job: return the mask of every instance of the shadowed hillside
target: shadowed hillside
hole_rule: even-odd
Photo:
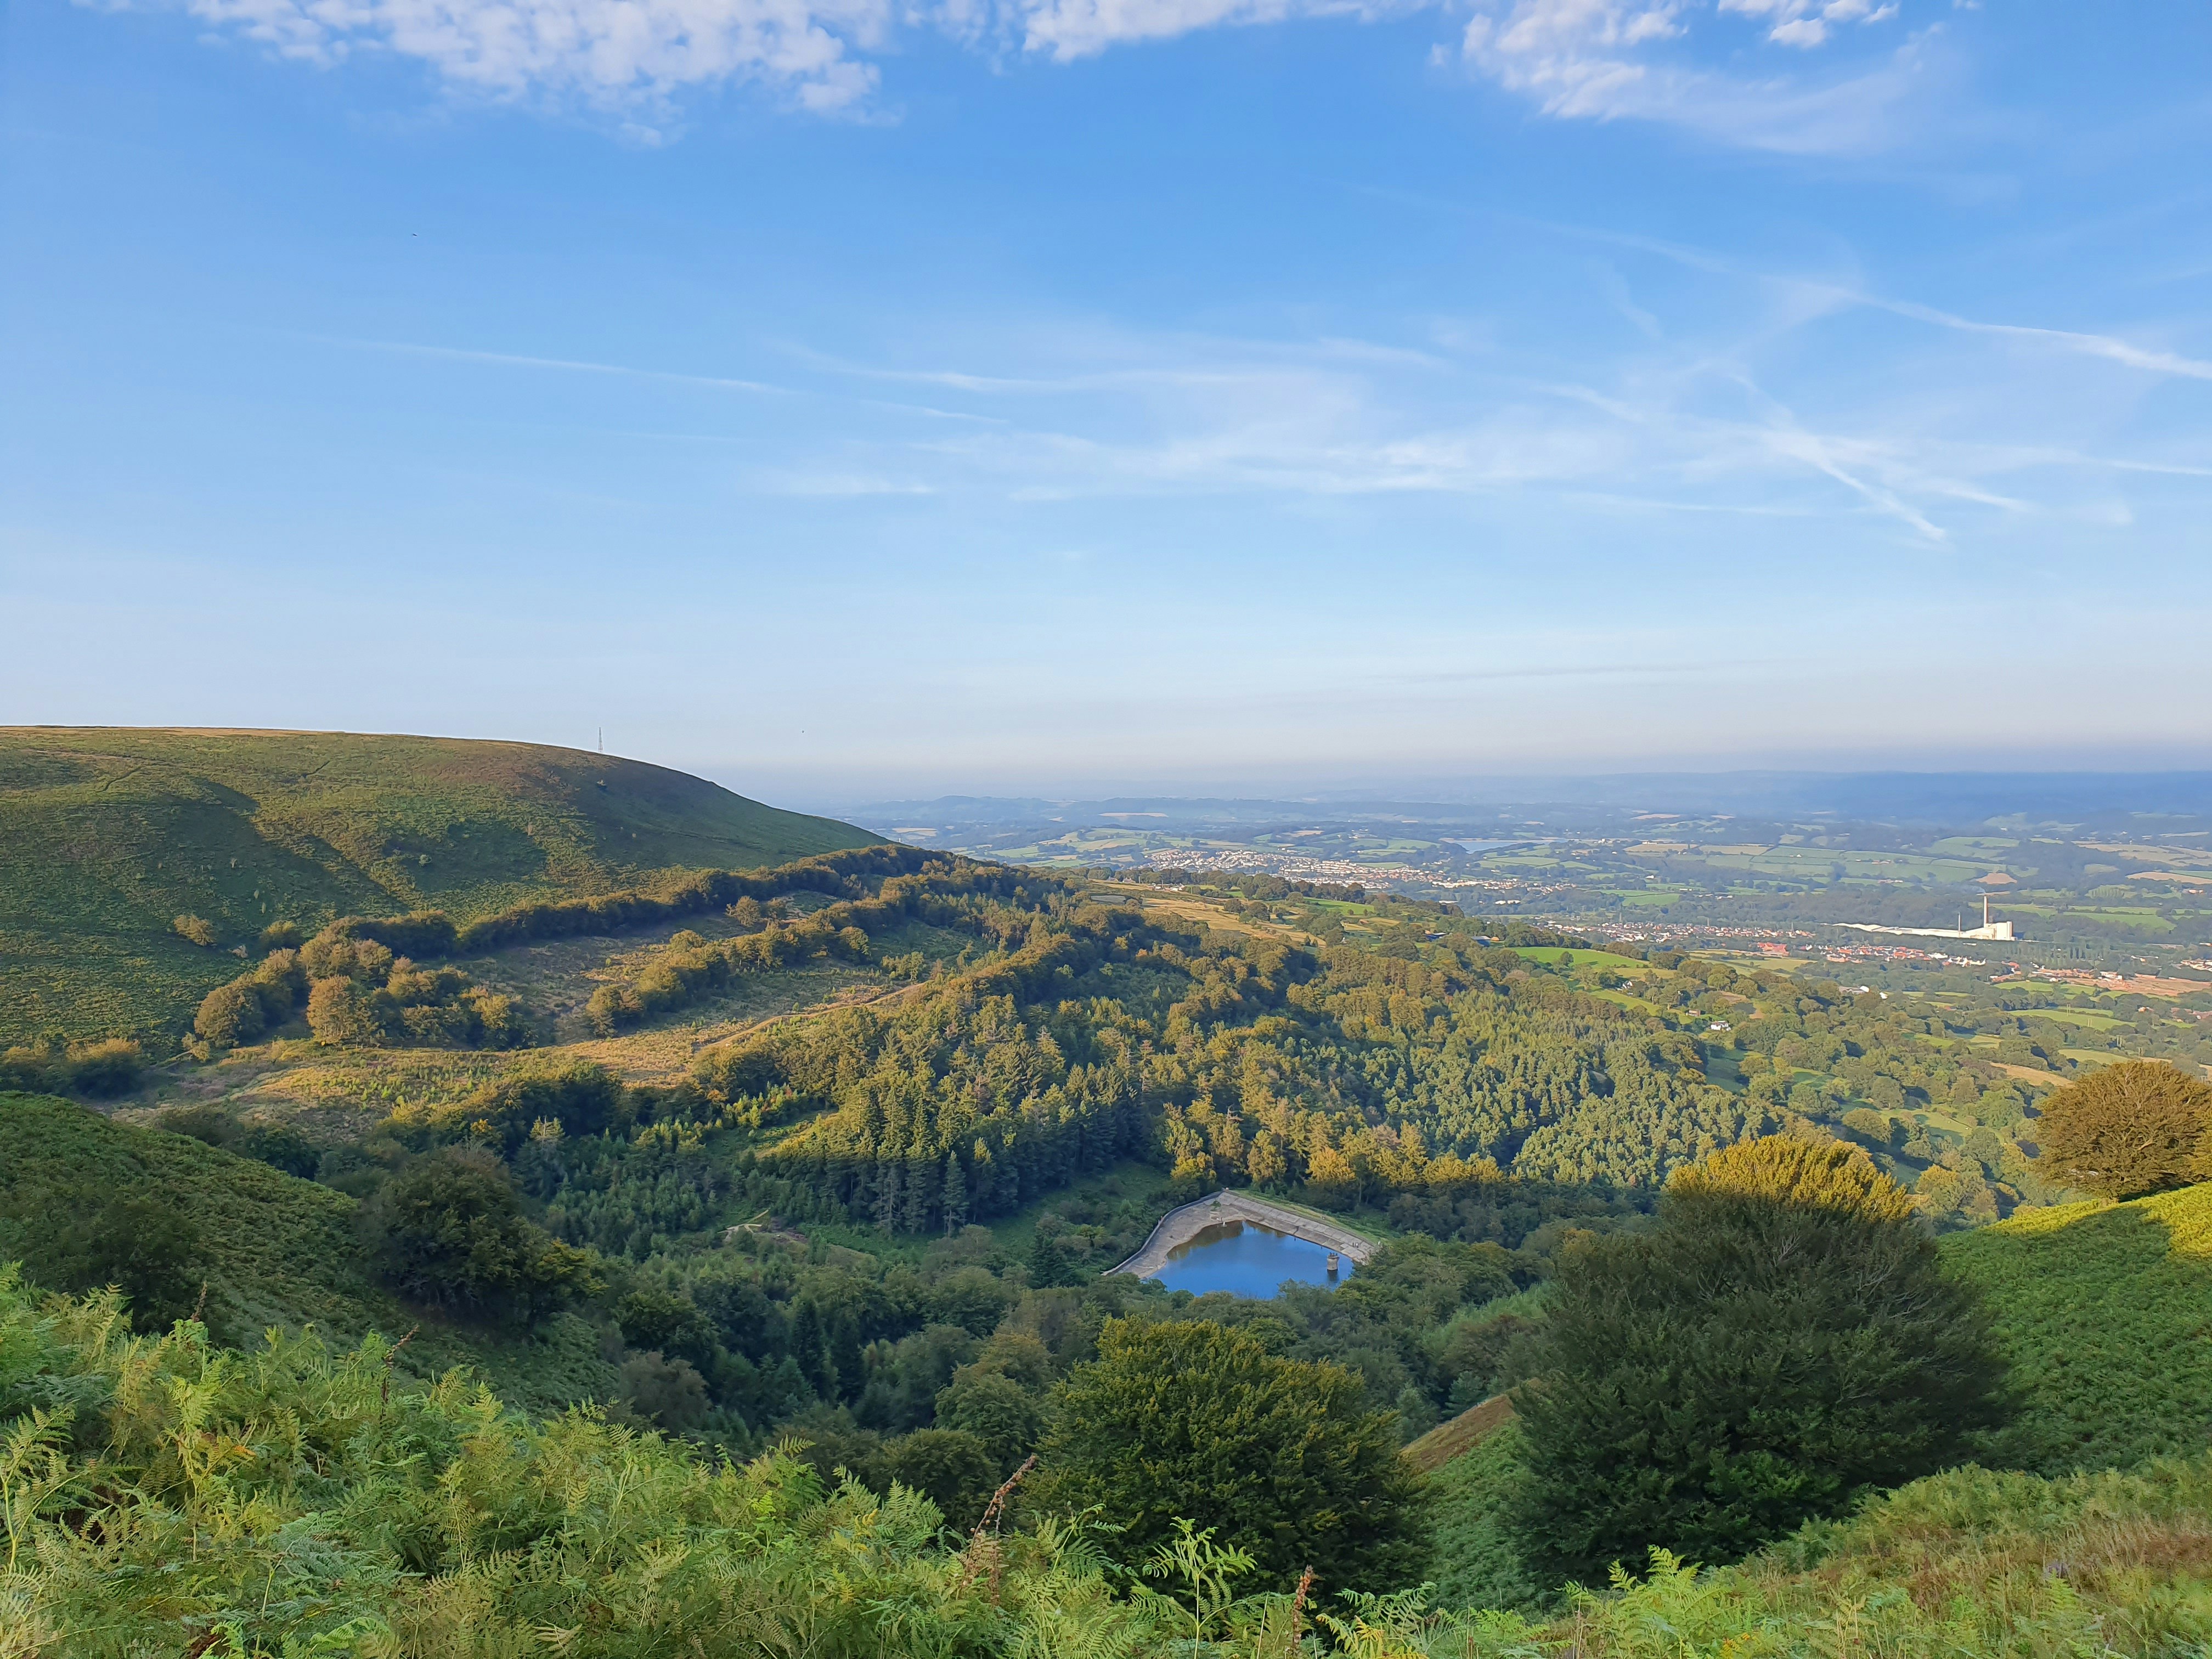
[[[2212,1442],[2212,1182],[2120,1204],[2090,1202],[2021,1212],[2002,1224],[1942,1241],[1947,1264],[1980,1289],[1995,1314],[2024,1408],[2008,1460],[2051,1474],[2124,1464],[2155,1455],[2201,1455]]]
[[[118,1123],[65,1100],[0,1091],[0,1261],[26,1261],[34,1272],[46,1272],[59,1218],[98,1201],[140,1200],[166,1207],[187,1230],[184,1278],[205,1284],[202,1314],[220,1340],[252,1348],[267,1328],[313,1329],[343,1346],[375,1331],[393,1340],[414,1330],[402,1369],[427,1376],[456,1364],[474,1364],[506,1397],[555,1410],[580,1397],[610,1395],[613,1372],[600,1358],[592,1330],[574,1316],[557,1315],[529,1330],[461,1324],[401,1302],[365,1268],[356,1237],[356,1201],[343,1194],[177,1133]]]
[[[81,1036],[182,1027],[202,995],[239,971],[228,951],[282,920],[311,932],[334,915],[438,908],[461,921],[520,902],[635,886],[646,873],[670,868],[751,868],[879,839],[845,823],[773,809],[689,775],[616,757],[525,744],[337,733],[13,728],[0,731],[0,1041],[54,1030]],[[174,927],[187,915],[209,924],[198,945]]]

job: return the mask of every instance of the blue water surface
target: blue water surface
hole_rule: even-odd
[[[1152,1276],[1170,1290],[1186,1290],[1198,1295],[1218,1291],[1256,1299],[1275,1298],[1286,1280],[1334,1289],[1352,1276],[1355,1266],[1348,1256],[1340,1257],[1338,1270],[1331,1274],[1327,1265],[1330,1252],[1324,1247],[1243,1219],[1209,1224],[1188,1242],[1172,1250],[1164,1267]]]

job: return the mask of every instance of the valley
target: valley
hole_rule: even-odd
[[[1480,909],[1443,886],[1316,881],[1222,866],[1005,862],[797,821],[821,845],[742,866],[579,864],[573,884],[393,887],[215,950],[197,981],[95,959],[95,1016],[1,1054],[0,1258],[75,1310],[0,1285],[0,1337],[43,1355],[27,1376],[122,1376],[123,1352],[80,1334],[119,1285],[157,1366],[190,1373],[196,1340],[253,1352],[284,1413],[335,1411],[365,1375],[428,1423],[466,1409],[527,1462],[566,1433],[586,1485],[625,1456],[654,1460],[655,1479],[799,1484],[803,1527],[887,1525],[902,1504],[928,1506],[903,1572],[964,1571],[995,1501],[1026,1540],[1091,1480],[1158,1531],[1170,1518],[1083,1447],[1071,1401],[1121,1363],[1194,1366],[1186,1398],[1270,1388],[1357,1447],[1382,1519],[1329,1543],[1340,1584],[1419,1570],[1449,1615],[1406,1613],[1394,1652],[1523,1654],[1565,1638],[1559,1572],[1523,1527],[1535,1443],[1519,1417],[1576,1276],[1680,1228],[1670,1192],[1734,1154],[1828,1158],[1987,1316],[2010,1402],[1966,1442],[1979,1468],[1866,1487],[1869,1508],[1784,1511],[1714,1579],[1677,1579],[1662,1561],[1601,1614],[1696,1604],[1731,1632],[1826,1616],[1808,1538],[1882,1595],[1916,1503],[2002,1508],[2038,1482],[2020,1540],[2079,1539],[2081,1492],[2154,1533],[2208,1468],[2206,1184],[2113,1206],[2087,1202],[2046,1160],[2048,1111],[2078,1085],[2130,1060],[2204,1075],[2195,990],[2160,996],[2069,970],[1824,951],[1780,928],[1756,940]],[[1336,1275],[1260,1251],[1190,1279],[1172,1246],[1219,1249],[1212,1232],[1168,1240],[1158,1279],[1119,1272],[1174,1210],[1213,1194],[1344,1255]],[[11,926],[53,939],[90,927],[70,842],[44,842]],[[1176,1503],[1233,1528],[1257,1502],[1229,1467],[1178,1477]],[[2016,1585],[1979,1655],[2078,1612]],[[2150,1617],[2131,1579],[2083,1581],[2097,1616]],[[2200,1628],[2178,1603],[2134,1653]],[[1240,1620],[1278,1618],[1288,1586],[1259,1587]],[[59,982],[11,963],[6,983],[47,998]],[[1922,1610],[1892,1617],[1901,1653],[1923,1639]],[[428,812],[386,787],[377,809],[395,822]],[[1924,1547],[1972,1555],[1966,1523]],[[737,1568],[695,1541],[699,1571]],[[404,1595],[376,1617],[428,1616]]]

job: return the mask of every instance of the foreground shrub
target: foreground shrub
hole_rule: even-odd
[[[936,1506],[902,1485],[883,1498],[780,1451],[738,1466],[585,1409],[538,1421],[511,1411],[459,1371],[421,1389],[394,1379],[389,1338],[334,1356],[311,1337],[276,1336],[246,1353],[214,1348],[197,1324],[133,1339],[113,1297],[43,1298],[0,1263],[0,1473],[7,1493],[0,1555],[0,1656],[245,1655],[418,1659],[557,1654],[567,1659],[806,1655],[811,1659],[1310,1659],[1328,1644],[1361,1659],[2196,1659],[2212,1642],[2205,1516],[2212,1509],[2212,1455],[2060,1482],[1968,1469],[1919,1482],[1737,1567],[1707,1572],[1662,1555],[1644,1578],[1581,1597],[1563,1619],[1435,1610],[1423,1592],[1294,1599],[1198,1534],[1170,1536],[1141,1587],[1116,1588],[1090,1528],[1056,1516],[946,1548]]]
[[[204,1281],[204,1254],[197,1231],[179,1206],[146,1194],[112,1194],[89,1188],[50,1193],[46,1200],[53,1224],[37,1249],[36,1266],[44,1280],[76,1293],[114,1288],[127,1300],[132,1317],[142,1329],[159,1331],[195,1312]]]
[[[1514,1507],[1518,1538],[1541,1576],[1601,1582],[1611,1563],[1638,1560],[1648,1545],[1705,1561],[1736,1559],[1814,1517],[1844,1512],[1865,1494],[1963,1460],[1969,1435],[1996,1424],[2001,1374],[1986,1316],[1972,1291],[1940,1273],[1934,1243],[1911,1218],[1911,1200],[1855,1149],[1778,1137],[1742,1144],[1680,1174],[1666,1191],[1655,1231],[1597,1239],[1566,1254],[1536,1356],[1540,1373],[1522,1392],[1528,1475]]]
[[[2129,1060],[2106,1066],[2054,1093],[2045,1101],[2041,1127],[2041,1158],[2052,1179],[2108,1199],[2125,1200],[2186,1185],[2212,1176],[2212,1167],[2198,1164],[2199,1153],[2212,1129],[2212,1086],[2163,1061]]]
[[[695,1429],[706,1417],[711,1405],[704,1380],[694,1366],[681,1358],[669,1358],[655,1350],[635,1355],[622,1366],[619,1378],[623,1400],[635,1414],[672,1432]]]
[[[1002,1479],[988,1448],[976,1435],[957,1429],[930,1427],[903,1436],[890,1443],[881,1462],[884,1477],[926,1496],[943,1512],[949,1525],[963,1532],[975,1526]]]
[[[1078,1367],[1054,1395],[1054,1421],[1040,1449],[1042,1502],[1078,1511],[1096,1504],[1127,1528],[1116,1547],[1132,1560],[1171,1540],[1179,1517],[1214,1530],[1224,1545],[1248,1551],[1265,1579],[1291,1583],[1310,1565],[1330,1584],[1399,1584],[1418,1578],[1427,1553],[1418,1474],[1399,1455],[1395,1419],[1365,1410],[1361,1380],[1343,1367],[1277,1358],[1253,1334],[1200,1322],[1146,1324],[1115,1319],[1103,1328],[1097,1362]]]

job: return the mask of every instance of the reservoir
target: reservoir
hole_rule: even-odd
[[[1257,1299],[1276,1297],[1285,1280],[1334,1289],[1352,1276],[1355,1263],[1347,1256],[1340,1256],[1334,1273],[1328,1268],[1331,1252],[1325,1247],[1242,1218],[1204,1226],[1193,1238],[1170,1250],[1165,1265],[1152,1276],[1171,1290],[1186,1290],[1198,1295],[1218,1291]]]

